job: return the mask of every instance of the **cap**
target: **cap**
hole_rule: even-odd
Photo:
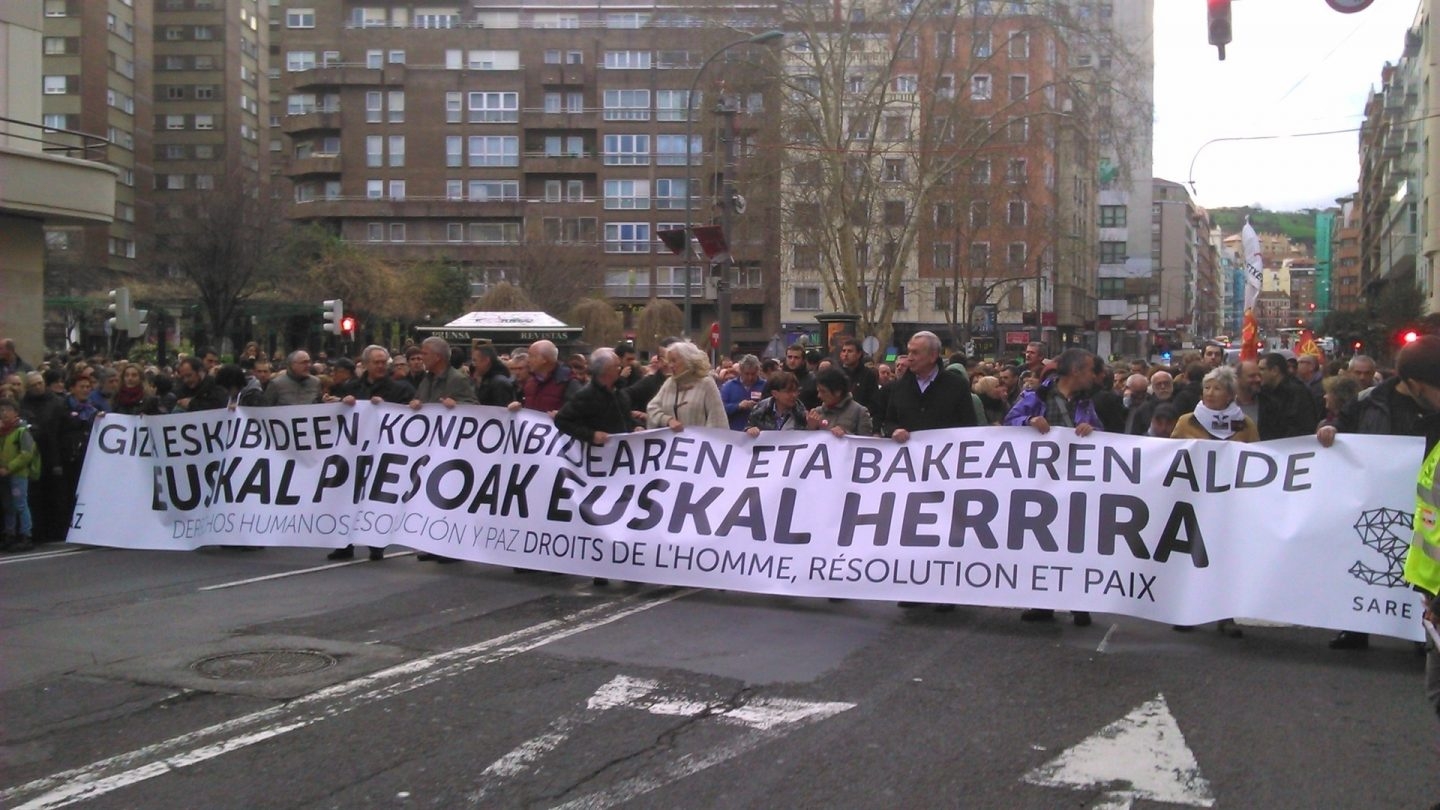
[[[1402,380],[1415,380],[1440,387],[1440,335],[1431,334],[1422,336],[1402,349],[1397,358],[1397,373]]]

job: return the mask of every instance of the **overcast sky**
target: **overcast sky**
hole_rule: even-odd
[[[1155,0],[1156,108],[1154,176],[1187,184],[1193,157],[1194,196],[1202,206],[1221,207],[1259,203],[1271,211],[1326,206],[1358,187],[1357,133],[1258,141],[1213,143],[1196,153],[1205,142],[1213,138],[1351,129],[1361,124],[1366,96],[1378,83],[1383,63],[1399,61],[1405,32],[1414,20],[1420,0],[1375,0],[1367,10],[1353,14],[1334,13],[1324,0],[1235,0],[1233,4],[1233,40],[1222,63],[1207,42],[1206,0]]]

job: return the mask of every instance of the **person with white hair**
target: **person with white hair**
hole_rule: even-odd
[[[647,406],[647,425],[652,428],[663,427],[679,432],[686,426],[704,426],[725,429],[730,426],[715,378],[710,373],[710,364],[704,352],[689,341],[678,341],[666,349],[666,361],[671,373]]]
[[[425,374],[416,390],[415,398],[410,402],[410,408],[417,410],[424,404],[439,403],[450,409],[459,404],[476,404],[477,400],[474,386],[468,378],[450,365],[451,355],[449,344],[442,337],[430,336],[421,343],[421,356],[424,362]]]

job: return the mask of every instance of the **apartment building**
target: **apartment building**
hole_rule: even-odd
[[[1065,33],[1073,22],[1058,8],[999,3],[920,6],[860,3],[798,3],[786,5],[786,135],[781,302],[787,341],[811,334],[817,313],[843,311],[858,315],[860,330],[900,348],[915,331],[928,330],[981,355],[1006,353],[1042,336],[1054,345],[1079,340],[1093,299],[1094,141],[1086,98],[1074,90]]]
[[[691,104],[690,89],[704,60],[737,38],[736,25],[759,31],[763,18],[707,8],[702,17],[677,7],[611,8],[530,2],[493,4],[312,1],[275,8],[274,43],[277,118],[267,140],[293,221],[322,224],[343,239],[401,267],[421,261],[464,267],[478,296],[502,280],[525,286],[540,303],[601,292],[623,312],[632,331],[636,313],[652,298],[691,303],[690,334],[704,333],[719,316],[708,271],[664,249],[658,232],[717,219],[718,177],[727,173],[746,205],[734,207],[731,326],[734,340],[748,351],[763,349],[778,328],[774,197],[756,171],[765,162],[761,144],[776,138],[775,89],[764,77],[765,46],[738,47],[707,67]],[[718,157],[732,142],[736,157],[728,167]],[[658,336],[634,335],[647,347]]]
[[[1338,199],[1339,207],[1335,214],[1335,226],[1332,232],[1329,312],[1348,312],[1357,311],[1361,308],[1362,288],[1359,210],[1354,194]]]
[[[135,277],[149,266],[152,214],[147,195],[151,185],[151,2],[147,0],[42,0],[43,36],[39,75],[26,73],[41,84],[43,121],[47,127],[96,134],[109,140],[102,161],[118,170],[113,221],[107,224],[57,224],[46,229],[47,296],[79,309],[83,298],[118,280]]]
[[[232,205],[236,193],[259,193],[261,183],[268,181],[267,158],[260,141],[268,118],[268,5],[262,0],[154,0],[153,80],[153,184],[151,192],[155,214],[157,271],[171,277],[179,275],[172,249],[187,219],[213,205]]]

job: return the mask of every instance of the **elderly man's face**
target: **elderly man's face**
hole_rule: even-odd
[[[1373,361],[1365,360],[1356,362],[1352,361],[1347,373],[1363,388],[1371,387],[1374,383],[1375,365]]]
[[[379,351],[372,351],[365,357],[365,367],[371,380],[379,380],[385,377],[389,366],[389,357],[385,352]]]
[[[739,373],[739,377],[743,384],[747,386],[752,386],[756,384],[759,378],[759,365],[747,366],[743,365],[738,367]]]
[[[308,353],[301,352],[294,356],[289,363],[289,370],[294,376],[301,377],[308,376],[310,372],[311,359]]]
[[[1305,355],[1297,360],[1297,369],[1299,376],[1308,381],[1313,378],[1318,368],[1318,362],[1316,358],[1310,355]]]
[[[1167,372],[1156,372],[1150,379],[1150,385],[1153,395],[1162,400],[1167,400],[1172,396],[1174,388],[1173,377]]]
[[[933,349],[928,341],[913,337],[907,344],[907,353],[909,368],[919,377],[926,377],[935,366],[938,359],[938,352]]]

